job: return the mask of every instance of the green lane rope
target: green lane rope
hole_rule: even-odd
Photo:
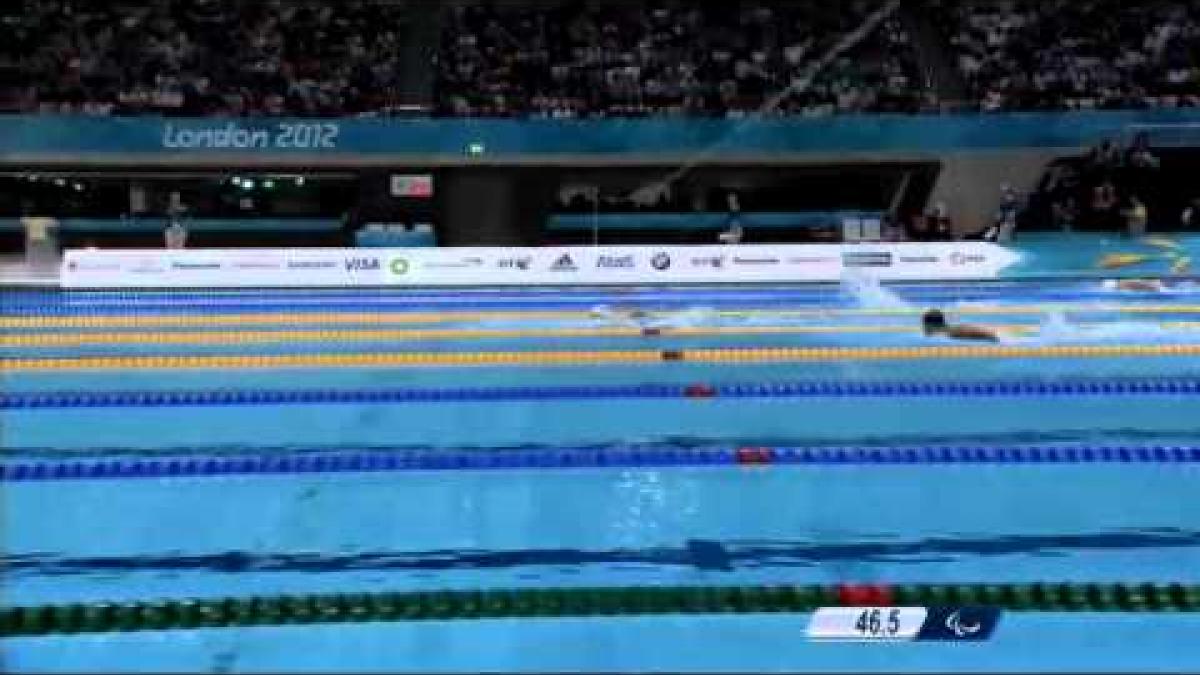
[[[1028,584],[896,585],[843,586],[815,585],[785,586],[618,587],[291,595],[205,599],[173,599],[139,602],[106,602],[0,608],[0,637],[207,628],[355,622],[384,622],[434,620],[462,620],[510,617],[567,617],[721,613],[808,612],[826,606],[985,606],[1017,611],[1158,612],[1200,612],[1200,585],[1035,583]]]

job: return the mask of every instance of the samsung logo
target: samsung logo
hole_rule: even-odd
[[[949,257],[950,263],[957,266],[973,263],[982,263],[986,260],[985,256],[976,254],[966,254],[959,252],[954,252]]]
[[[892,254],[887,252],[864,252],[862,253],[846,253],[842,255],[842,262],[845,267],[890,267],[893,262]]]
[[[635,267],[634,256],[632,255],[615,256],[611,255],[601,255],[597,260],[596,268],[619,269],[630,269]]]
[[[163,132],[162,143],[164,148],[179,149],[202,148],[206,149],[237,148],[268,148],[270,141],[270,134],[265,130],[252,131],[241,128],[232,122],[220,127],[214,127],[195,129],[177,128],[168,122]]]
[[[337,266],[335,262],[331,261],[289,261],[287,265],[289,269],[329,269],[334,268]]]

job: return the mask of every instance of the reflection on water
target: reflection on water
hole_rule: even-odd
[[[1200,547],[1200,532],[1171,528],[1149,528],[1086,533],[949,536],[906,540],[890,534],[844,537],[839,541],[757,539],[753,540],[724,540],[690,539],[677,546],[635,547],[604,549],[446,549],[404,552],[372,551],[349,554],[303,553],[264,553],[239,551],[199,554],[145,555],[126,557],[67,557],[45,553],[3,556],[0,560],[13,578],[29,575],[62,576],[141,571],[204,571],[221,573],[282,572],[318,573],[354,570],[414,570],[499,569],[636,564],[727,571],[745,568],[811,566],[840,561],[865,561],[894,564],[940,562],[996,556],[1074,556],[1145,550],[1179,550]]]

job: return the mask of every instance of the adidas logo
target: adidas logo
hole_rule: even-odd
[[[576,271],[577,267],[571,256],[568,254],[564,254],[555,261],[551,268],[552,271]]]

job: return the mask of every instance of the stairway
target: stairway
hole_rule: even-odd
[[[433,103],[434,70],[434,59],[438,47],[443,13],[443,3],[427,0],[409,0],[408,22],[403,30],[402,86],[401,97],[403,103],[407,105],[429,106]]]
[[[897,18],[910,34],[923,80],[921,85],[935,92],[943,107],[955,108],[968,102],[968,91],[965,82],[957,68],[953,57],[948,47],[947,38],[922,9],[923,2],[919,0],[905,0],[897,11]]]

